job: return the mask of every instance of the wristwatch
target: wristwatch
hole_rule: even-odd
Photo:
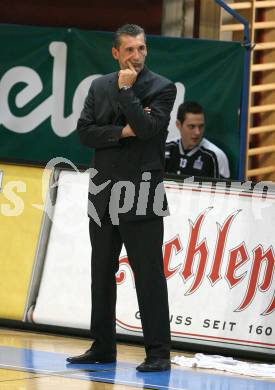
[[[131,86],[125,85],[121,87],[120,90],[121,91],[125,91],[131,88]]]

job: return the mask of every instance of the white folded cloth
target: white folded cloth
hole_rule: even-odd
[[[181,366],[190,368],[194,367],[220,370],[243,375],[258,377],[265,377],[275,379],[275,364],[268,364],[250,363],[233,359],[232,357],[226,357],[218,355],[207,355],[200,353],[196,353],[193,358],[188,358],[184,356],[177,356],[172,359],[171,362]]]

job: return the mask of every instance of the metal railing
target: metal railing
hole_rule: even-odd
[[[238,179],[243,180],[245,177],[246,162],[247,146],[247,129],[248,121],[249,99],[249,92],[250,70],[250,61],[252,46],[250,38],[249,27],[249,22],[243,17],[234,10],[227,4],[222,0],[214,0],[215,2],[232,16],[240,23],[244,25],[243,34],[244,32],[243,45],[246,50],[245,54],[243,70],[243,76],[242,91],[240,107],[240,160],[238,174]]]

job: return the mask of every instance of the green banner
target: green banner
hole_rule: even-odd
[[[67,29],[6,25],[0,25],[0,48],[1,52],[0,71],[0,159],[45,163],[54,157],[61,156],[69,159],[76,164],[90,165],[91,151],[81,145],[75,130],[77,121],[90,85],[93,79],[101,75],[118,70],[118,65],[111,55],[112,33],[88,31],[76,29]],[[167,77],[176,83],[178,93],[170,124],[170,137],[177,133],[174,124],[177,105],[184,100],[195,100],[202,104],[206,113],[206,137],[225,151],[230,161],[231,177],[236,179],[240,159],[239,152],[240,137],[239,130],[239,112],[243,71],[244,49],[239,42],[228,42],[149,36],[147,40],[148,46],[147,64],[150,69]]]

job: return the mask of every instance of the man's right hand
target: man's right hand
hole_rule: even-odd
[[[129,68],[125,69],[119,71],[118,84],[119,89],[120,89],[125,86],[130,87],[135,83],[137,77],[137,73],[135,70],[135,69],[132,64],[128,61],[127,63],[128,67]]]

